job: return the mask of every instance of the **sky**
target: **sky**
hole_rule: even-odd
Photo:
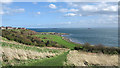
[[[98,27],[117,27],[118,25],[118,3],[116,2],[13,2],[11,3],[2,3],[2,10],[0,10],[0,14],[2,17],[2,26],[22,27],[29,28],[80,28],[85,27],[89,28]]]

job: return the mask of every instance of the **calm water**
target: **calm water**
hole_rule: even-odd
[[[71,34],[69,35],[64,36],[70,39],[74,42],[79,43],[86,43],[87,42],[94,45],[97,44],[104,44],[106,46],[118,46],[118,29],[116,28],[94,28],[90,29],[86,28],[29,28],[29,29],[39,32],[59,32],[63,33],[67,33]]]

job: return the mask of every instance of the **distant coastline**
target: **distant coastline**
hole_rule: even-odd
[[[62,39],[66,40],[66,41],[76,44],[80,45],[78,44],[82,45],[80,44],[86,44],[84,43],[80,43],[76,42],[69,38],[65,37],[67,35],[61,35]],[[111,46],[106,46],[101,43],[101,45],[103,45],[105,47],[113,47]],[[96,46],[92,44],[91,44],[91,46]],[[115,47],[119,48],[116,46],[115,46]],[[88,43],[87,41],[86,43]],[[90,43],[89,42],[89,44],[90,44]],[[96,43],[96,45],[97,45],[97,44]]]
[[[67,35],[60,35],[65,38],[66,41],[71,42],[78,44],[83,44],[81,43],[76,42],[71,39],[65,36],[69,36]]]
[[[118,41],[117,36],[118,38],[117,30],[118,32],[117,28],[110,28],[112,29],[108,28],[99,28],[93,29],[95,28],[90,29],[86,28],[59,28],[55,29],[49,28],[39,28],[35,29],[34,27],[34,29],[30,28],[28,29],[38,32],[50,32],[63,33],[67,33],[70,35],[62,35],[65,37],[69,39],[70,39],[71,42],[74,42],[78,44],[83,44],[87,42],[93,45],[102,44],[106,46],[114,47],[118,47]]]

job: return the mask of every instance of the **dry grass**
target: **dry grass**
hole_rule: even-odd
[[[6,47],[2,47],[1,53],[2,51],[2,57],[0,57],[2,59],[0,59],[3,63],[5,65],[9,65],[7,64],[12,65],[14,65],[20,63],[19,61],[31,60],[34,59],[35,60],[36,59],[40,59],[49,58],[60,54],[63,52],[58,53],[46,52],[40,52],[28,50],[20,49]],[[19,63],[14,62],[16,61]],[[11,63],[11,61],[12,61],[12,62]]]
[[[29,50],[17,49],[13,48],[9,48],[3,47],[2,50],[2,52],[4,56],[3,55],[3,60],[9,60],[7,61],[15,59],[20,60],[34,59],[46,58],[47,56],[51,56],[49,57],[53,56],[58,55],[58,53],[54,53],[44,52],[40,53],[42,52],[38,52]]]
[[[2,47],[0,47],[0,63],[2,60]]]
[[[74,51],[70,51],[68,55],[67,60],[68,60],[66,64],[69,65],[82,66],[87,66],[92,65],[95,66],[93,65],[104,66],[118,66],[118,55],[112,55],[100,54],[96,53],[98,54],[94,53],[80,52],[79,52],[75,50]]]

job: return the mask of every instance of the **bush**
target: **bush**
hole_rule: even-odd
[[[92,47],[89,43],[85,43],[85,44],[77,46],[74,47],[75,50],[80,50],[88,52],[97,53],[110,54],[120,54],[120,48],[110,47],[105,47],[104,45],[100,44],[93,46]]]
[[[38,37],[34,36],[31,35],[35,35],[38,34],[34,31],[28,30],[24,30],[16,29],[14,30],[2,30],[2,36],[8,39],[9,40],[11,40],[21,43],[28,45],[33,45],[43,47],[43,46],[47,46],[52,47],[52,46],[59,47],[64,47],[60,45],[58,46],[56,46],[57,42],[47,40],[49,41],[45,42]],[[47,39],[45,36],[44,39]]]

